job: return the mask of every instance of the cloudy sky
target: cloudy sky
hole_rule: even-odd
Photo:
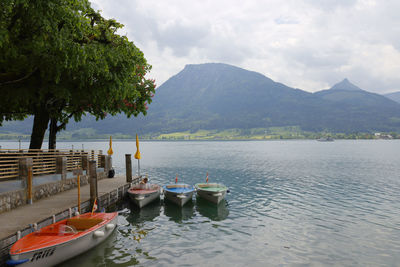
[[[183,69],[186,64],[195,64],[213,62],[225,63],[261,73],[274,80],[292,87],[312,92],[328,88],[345,78],[361,88],[374,93],[386,93],[400,90],[400,0],[265,0],[204,0],[200,1],[188,0],[91,0],[93,7],[97,10],[101,10],[105,18],[114,18],[125,25],[120,34],[127,35],[144,53],[146,58],[153,68],[149,76],[156,79],[157,86]]]

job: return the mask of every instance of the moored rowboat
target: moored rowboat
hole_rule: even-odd
[[[161,188],[159,185],[155,184],[138,184],[140,185],[135,185],[133,186],[128,190],[128,194],[130,198],[133,202],[135,204],[140,208],[141,208],[153,201],[154,201],[160,198],[160,194]]]
[[[195,185],[196,191],[198,196],[216,204],[220,203],[222,199],[224,199],[225,196],[228,189],[227,187],[221,184],[215,183],[198,183],[196,184]]]
[[[106,239],[113,231],[116,227],[117,223],[117,212],[112,213],[87,213],[46,226],[35,232],[28,234],[16,242],[10,249],[10,259],[7,264],[13,266],[52,266],[60,263],[78,255],[94,247]]]
[[[182,207],[185,204],[189,201],[192,200],[193,192],[194,194],[194,189],[193,187],[186,184],[169,184],[171,185],[166,185],[163,187],[164,193],[164,197],[168,200]]]

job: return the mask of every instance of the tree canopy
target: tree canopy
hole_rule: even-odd
[[[29,115],[34,117],[30,148],[41,148],[45,132],[50,122],[50,135],[49,146],[55,148],[55,134],[64,127],[72,117],[78,122],[84,114],[92,114],[98,119],[103,119],[107,114],[114,115],[122,112],[129,116],[145,113],[155,91],[155,81],[144,77],[151,68],[141,51],[125,36],[120,36],[116,31],[124,26],[113,19],[104,19],[100,13],[93,10],[87,0],[3,0],[0,5],[0,77],[0,87],[2,95],[0,99],[0,121],[22,119]]]

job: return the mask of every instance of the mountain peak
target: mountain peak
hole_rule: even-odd
[[[186,64],[183,70],[183,71],[187,70],[194,71],[209,71],[213,72],[218,71],[230,71],[234,70],[239,71],[252,72],[239,67],[224,63],[201,63],[199,64]]]
[[[338,90],[355,91],[361,91],[363,90],[353,84],[346,78],[344,80],[336,84],[332,87],[331,86],[330,90]]]
[[[185,77],[192,76],[187,81],[191,84],[193,83],[192,79],[194,78],[203,79],[207,84],[207,80],[208,81],[213,83],[219,80],[220,81],[224,80],[235,81],[240,77],[244,80],[252,81],[256,80],[258,81],[262,80],[263,82],[274,83],[271,79],[260,73],[254,71],[250,71],[242,68],[224,63],[203,63],[199,64],[189,64],[185,65],[184,69],[175,76],[176,77],[184,78]]]

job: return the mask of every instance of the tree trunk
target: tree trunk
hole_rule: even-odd
[[[57,124],[57,120],[53,118],[51,118],[50,121],[49,139],[48,149],[56,149],[56,137],[58,129]]]
[[[34,119],[29,149],[41,149],[45,133],[47,129],[49,121],[49,115],[45,108],[42,106],[37,108],[34,114]]]

